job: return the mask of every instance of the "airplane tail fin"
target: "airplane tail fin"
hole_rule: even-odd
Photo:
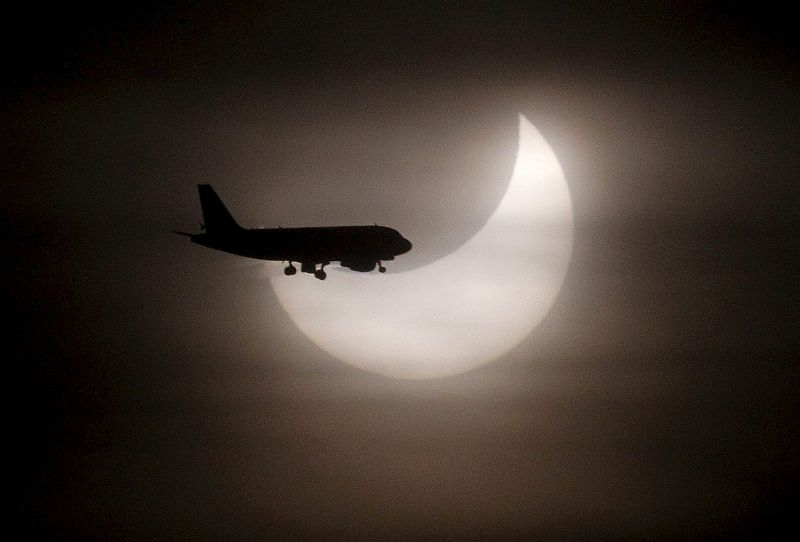
[[[212,187],[208,184],[199,184],[198,188],[201,204],[204,222],[205,230],[210,233],[238,230],[240,227],[236,222],[221,200]]]

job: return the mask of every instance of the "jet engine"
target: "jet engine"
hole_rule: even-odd
[[[347,261],[342,261],[341,264],[342,266],[358,272],[369,272],[374,270],[377,264],[377,262],[373,260],[351,260]]]

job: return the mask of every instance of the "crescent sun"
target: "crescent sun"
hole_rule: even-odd
[[[397,378],[428,379],[465,372],[501,357],[527,337],[549,312],[565,280],[573,242],[573,209],[567,183],[559,161],[542,135],[524,116],[520,114],[518,149],[515,166],[505,195],[484,226],[462,246],[437,261],[409,271],[382,275],[337,273],[326,281],[295,281],[281,275],[271,277],[271,284],[283,308],[301,331],[319,347],[352,366]]]

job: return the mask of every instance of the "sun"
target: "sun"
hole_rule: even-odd
[[[556,156],[539,131],[520,114],[517,160],[506,194],[482,229],[458,249],[431,264],[404,272],[377,274],[331,273],[327,281],[293,281],[275,274],[270,282],[288,316],[311,341],[340,360],[359,368],[399,378],[428,379],[461,373],[497,359],[529,335],[549,311],[563,284],[571,253],[573,234],[572,204],[566,180]]]

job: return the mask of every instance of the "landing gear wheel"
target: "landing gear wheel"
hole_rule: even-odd
[[[384,273],[386,272],[386,268],[384,266],[380,265],[379,264],[378,270],[380,273]]]
[[[291,276],[297,274],[297,269],[291,264],[285,268],[284,269],[284,274],[287,276]]]
[[[325,279],[327,275],[325,271],[321,269],[314,271],[314,277],[320,280],[325,280]]]

